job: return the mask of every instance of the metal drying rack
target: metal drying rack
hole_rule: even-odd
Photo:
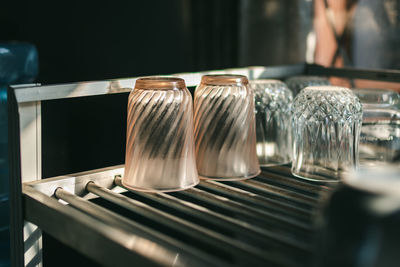
[[[333,184],[313,183],[293,177],[288,166],[264,168],[259,176],[250,180],[226,182],[204,181],[192,189],[171,193],[147,193],[127,191],[120,183],[124,170],[122,165],[51,178],[42,179],[41,150],[42,139],[41,102],[47,100],[94,96],[129,92],[134,84],[135,78],[43,86],[37,84],[33,85],[13,86],[9,87],[9,129],[13,134],[10,141],[10,182],[12,189],[10,199],[12,207],[12,258],[14,266],[35,266],[42,263],[41,235],[43,231],[101,265],[112,266],[129,266],[133,264],[149,266],[266,266],[310,266],[315,258],[314,240],[315,234],[314,220],[320,205],[332,190]],[[400,71],[390,70],[367,70],[326,68],[316,65],[299,64],[286,66],[264,67],[253,67],[194,73],[185,73],[173,75],[185,79],[187,86],[192,88],[198,84],[202,75],[213,73],[231,73],[247,75],[250,79],[269,78],[281,78],[302,74],[332,76],[387,81],[400,83]]]

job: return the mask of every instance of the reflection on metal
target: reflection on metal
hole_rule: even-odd
[[[42,261],[42,248],[41,229],[39,228],[35,225],[29,222],[25,221],[24,224],[24,256],[25,266],[37,266],[39,263],[41,267]]]
[[[285,266],[308,266],[312,259],[313,228],[311,222],[319,199],[330,191],[329,187],[314,184],[289,176],[289,167],[283,167],[264,169],[262,175],[252,180],[229,182],[203,181],[193,189],[172,193],[156,193],[128,192],[120,186],[123,170],[122,166],[117,166],[73,175],[57,177],[24,184],[24,189],[26,209],[25,214],[27,220],[31,221],[61,241],[76,248],[80,252],[105,265],[114,266],[131,258],[154,264],[174,264],[187,266],[208,265],[213,266],[244,265],[261,266],[267,264]],[[128,250],[127,243],[131,237],[136,240]],[[101,240],[94,246],[89,244],[94,240]],[[105,250],[111,259],[104,260]]]
[[[35,102],[23,103],[19,105],[20,122],[21,136],[20,135],[21,143],[21,149],[22,181],[27,182],[41,179],[41,105],[40,101],[33,101]]]
[[[302,74],[313,75],[347,77],[375,80],[392,81],[396,82],[400,81],[399,75],[400,71],[390,70],[365,70],[346,68],[347,69],[324,68],[318,65],[299,63],[300,64],[285,65],[269,67],[258,66],[254,66],[243,68],[235,68],[220,70],[199,72],[195,73],[176,73],[169,76],[179,77],[185,80],[187,87],[197,86],[200,82],[202,76],[208,74],[231,74],[246,75],[250,80],[257,79],[274,78],[279,79]],[[136,78],[123,79],[106,81],[100,81],[73,83],[54,85],[38,86],[16,87],[15,92],[17,100],[20,106],[27,102],[31,103],[37,101],[40,105],[40,101],[58,99],[109,94],[117,93],[130,92],[134,87]],[[24,118],[25,114],[22,114],[22,120],[29,121]]]
[[[22,182],[27,182],[39,180],[41,179],[41,140],[41,101],[35,101],[33,102],[23,103],[19,106],[20,122],[20,141],[21,147],[20,151],[21,161],[21,174]],[[26,266],[36,266],[37,264],[42,265],[42,249],[41,230],[31,223],[25,221],[23,234],[25,240],[29,240],[30,250],[25,250],[24,257]],[[24,240],[24,246],[29,245]]]

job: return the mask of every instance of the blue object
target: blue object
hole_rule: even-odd
[[[33,81],[36,77],[38,73],[38,54],[36,48],[32,44],[15,42],[5,43],[0,43],[0,85],[5,85],[25,83],[29,83]]]
[[[8,43],[0,43],[0,267],[10,266],[10,228],[9,223],[10,219],[10,210],[8,198],[9,194],[8,145],[8,118],[7,95],[7,86],[11,84],[28,83],[33,82],[38,73],[38,54],[35,46],[27,43],[10,42]]]

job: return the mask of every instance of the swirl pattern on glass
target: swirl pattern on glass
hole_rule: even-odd
[[[195,137],[197,168],[201,178],[210,179],[233,180],[250,178],[259,174],[260,170],[256,152],[256,141],[255,128],[254,105],[253,95],[247,84],[247,79],[245,84],[236,84],[210,85],[202,83],[196,90],[194,99],[195,113]]]
[[[196,168],[193,135],[193,117],[192,98],[189,91],[185,87],[170,89],[146,89],[136,88],[131,92],[128,102],[127,133],[125,174],[123,180],[123,185],[134,190],[151,191],[173,191],[182,190],[195,185],[199,182]]]

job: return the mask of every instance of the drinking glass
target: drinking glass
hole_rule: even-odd
[[[256,150],[255,118],[254,113],[254,101],[252,91],[248,86],[248,81],[245,76],[237,75],[206,75],[202,77],[200,85],[196,88],[194,97],[195,119],[195,137],[197,168],[200,178],[208,179],[231,180],[246,179],[256,176],[260,173],[260,169],[257,157]]]
[[[293,76],[286,79],[285,82],[294,95],[292,96],[296,96],[303,88],[310,86],[319,86],[330,85],[330,83],[328,79],[324,77],[318,76],[312,76],[301,75],[297,76]]]
[[[360,101],[351,90],[343,87],[327,86],[314,86],[303,89],[294,99],[292,121],[294,143],[293,141],[293,148],[292,175],[310,180],[323,181],[337,181],[344,172],[357,166],[358,162],[358,147],[362,116],[362,107]]]
[[[393,90],[388,89],[370,88],[356,88],[352,90],[360,100],[364,110],[369,109],[381,109],[381,108],[385,109],[387,108],[400,110],[400,97],[399,93]]]
[[[168,77],[149,77],[137,79],[134,90],[130,93],[128,101],[127,128],[125,171],[122,184],[129,189],[143,191],[178,191],[194,186],[199,182],[196,166],[194,150],[193,129],[193,117],[192,98],[183,79]]]
[[[363,119],[360,138],[359,151],[360,166],[380,166],[385,163],[394,163],[400,161],[400,95],[395,91],[387,89],[353,89],[353,92],[359,97],[363,107]]]
[[[290,119],[291,105],[293,98],[292,93],[284,83],[278,80],[251,80],[250,86],[254,93],[255,105],[256,135],[257,144],[256,147],[257,155],[261,166],[270,166],[289,163],[291,159],[292,142],[291,135],[291,126]]]

